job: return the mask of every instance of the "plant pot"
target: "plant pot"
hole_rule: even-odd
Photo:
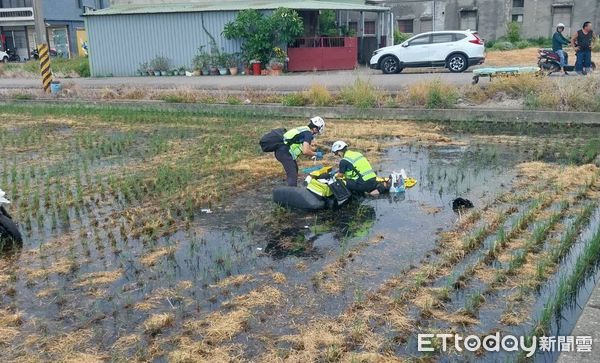
[[[210,70],[210,74],[213,75],[219,75],[219,71],[217,67],[211,67]]]
[[[257,76],[261,75],[261,63],[259,62],[257,62],[252,64],[252,69],[253,75]]]
[[[251,75],[252,73],[252,71],[250,67],[245,67],[244,71],[245,75]]]
[[[154,76],[154,72],[152,71],[148,71],[146,72],[148,76]]]
[[[277,71],[277,70],[280,71],[283,69],[283,64],[279,63],[274,63],[272,64],[271,65],[271,69]]]
[[[227,75],[228,68],[227,70],[227,68],[223,68],[219,67],[219,74],[222,75]]]
[[[161,72],[159,71],[154,71],[154,76],[161,76]]]
[[[281,69],[271,69],[270,74],[270,75],[275,76],[280,76],[282,72]]]
[[[233,68],[229,68],[229,71],[231,75],[237,75],[238,71],[237,67],[231,67]]]
[[[163,76],[167,76],[168,74],[168,72],[166,71],[162,71],[160,72],[161,74],[159,75]]]
[[[209,74],[210,76],[210,68],[203,68],[202,71],[202,75],[208,76]]]
[[[201,71],[200,70],[196,70],[192,72],[193,74],[193,76],[199,76],[201,75]]]

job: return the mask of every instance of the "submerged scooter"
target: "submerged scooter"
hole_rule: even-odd
[[[297,187],[283,186],[275,188],[273,192],[273,201],[278,204],[286,207],[312,211],[316,210],[337,208],[343,205],[351,198],[352,194],[347,188],[344,180],[335,178],[335,172],[331,166],[326,166],[317,170],[311,171],[305,180],[304,187]],[[377,178],[377,182],[383,184],[386,193],[389,192],[395,193],[402,192],[407,188],[413,187],[416,183],[415,179],[406,177],[403,169],[401,173],[394,173],[388,178]]]
[[[6,193],[0,189],[0,251],[6,249],[17,246],[20,246],[22,243],[22,237],[15,222],[13,220],[11,216],[6,209],[4,205],[10,204],[10,201],[5,197]]]

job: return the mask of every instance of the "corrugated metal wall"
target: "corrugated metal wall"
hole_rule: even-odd
[[[134,15],[86,16],[86,25],[89,41],[92,76],[128,76],[135,75],[140,63],[149,62],[158,55],[169,57],[173,68],[182,66],[191,67],[193,58],[197,53],[199,46],[203,45],[208,46],[210,40],[202,26],[201,17],[204,17],[204,24],[206,28],[216,40],[218,46],[228,53],[240,51],[240,41],[227,40],[221,34],[226,23],[235,19],[237,12],[229,11],[223,12],[148,14]]]

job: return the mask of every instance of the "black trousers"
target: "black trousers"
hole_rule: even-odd
[[[289,151],[289,145],[281,145],[275,152],[275,156],[277,160],[281,163],[285,171],[286,175],[287,185],[290,186],[297,186],[298,172],[298,166],[296,160],[293,159]]]
[[[376,189],[378,185],[376,178],[369,179],[368,181],[365,181],[361,178],[354,180],[347,180],[346,185],[349,190],[354,193],[369,193]]]

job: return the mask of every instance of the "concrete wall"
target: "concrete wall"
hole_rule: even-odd
[[[172,67],[191,67],[193,58],[197,53],[200,46],[208,46],[211,40],[202,27],[202,17],[205,26],[215,39],[220,50],[231,53],[240,51],[240,41],[228,40],[221,36],[225,24],[235,19],[237,12],[208,12],[128,15],[86,16],[86,25],[90,47],[90,62],[93,76],[130,76],[135,74],[141,63],[150,61],[155,57],[159,55],[170,58]]]
[[[45,0],[42,2],[44,14],[44,18],[55,22],[62,21],[83,21],[83,9],[78,7],[78,0]],[[94,0],[82,0],[83,6],[94,7],[95,5]]]
[[[572,28],[567,31],[573,32],[580,28],[584,21],[592,21],[594,28],[600,32],[600,0],[524,0],[524,8],[513,8],[513,0],[435,0],[435,30],[453,30],[460,29],[460,18],[461,10],[477,10],[477,29],[484,39],[493,40],[506,35],[506,24],[511,21],[513,15],[523,15],[522,36],[526,38],[549,37],[554,31],[553,5],[562,4],[573,4],[571,22]],[[434,0],[392,0],[385,2],[386,6],[391,7],[396,20],[403,19],[414,19],[414,33],[422,32],[422,21],[432,17]]]

